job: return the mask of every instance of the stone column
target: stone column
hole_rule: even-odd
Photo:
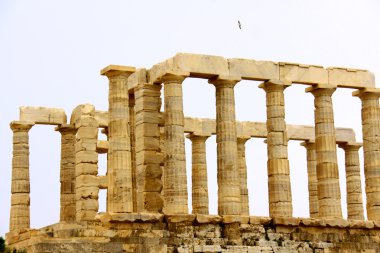
[[[137,192],[136,171],[136,140],[135,131],[136,127],[135,120],[135,99],[134,92],[133,94],[129,94],[129,114],[130,118],[129,122],[130,140],[131,159],[132,177],[132,190],[133,208],[133,212],[137,212]]]
[[[60,174],[61,189],[60,198],[60,222],[66,222],[70,223],[75,222],[76,218],[75,183],[75,156],[76,130],[73,125],[64,125],[57,126],[55,130],[61,132],[61,151]]]
[[[237,143],[237,134],[235,116],[235,108],[234,87],[237,82],[241,80],[237,78],[225,77],[217,77],[208,81],[216,87],[216,131],[217,153],[217,162],[218,200],[218,215],[241,215],[240,181],[238,164]]]
[[[336,148],[336,141],[333,109],[332,98],[335,88],[325,87],[321,85],[307,88],[306,91],[312,93],[315,98],[314,102],[315,108],[315,142],[316,148],[317,168],[318,190],[318,197],[319,217],[324,218],[342,218],[341,203],[341,197],[339,183],[339,178]]]
[[[379,105],[380,89],[374,89],[367,89],[359,90],[353,93],[354,96],[358,96],[361,100],[362,104],[361,114],[362,120],[363,145],[364,157],[364,167],[367,205],[367,216],[368,220],[380,220],[380,143],[380,118]]]
[[[165,154],[164,191],[164,214],[188,214],[188,195],[187,188],[186,165],[185,154],[184,131],[183,96],[182,98],[182,83],[186,77],[179,75],[166,75],[163,80],[164,84],[165,124]]]
[[[301,145],[305,147],[307,151],[307,163],[308,181],[309,203],[309,213],[311,218],[317,218],[318,216],[318,189],[317,170],[315,143],[314,141],[306,141],[301,143]]]
[[[97,151],[98,129],[98,122],[94,117],[94,107],[93,107],[82,114],[79,120],[75,125],[77,129],[75,149],[75,170],[76,178],[75,182],[76,208],[76,222],[87,221],[93,221],[98,211],[99,204],[98,201],[99,186],[98,169],[98,155]]]
[[[249,199],[247,183],[247,168],[245,154],[245,143],[251,138],[249,137],[238,137],[237,140],[238,158],[238,162],[240,181],[240,186],[241,208],[241,214],[244,215],[249,215]]]
[[[267,121],[267,135],[268,163],[267,161],[268,177],[269,205],[269,212],[271,217],[281,216],[284,217],[292,217],[292,202],[290,176],[288,156],[287,145],[288,140],[287,135],[285,119],[284,98],[284,91],[288,84],[284,84],[283,82],[271,80],[260,85],[259,87],[264,89],[266,93]]]
[[[362,145],[361,143],[345,143],[338,146],[343,149],[344,149],[345,153],[346,180],[347,202],[347,207],[348,219],[364,220],[364,214],[362,198],[361,182],[360,169],[359,155],[358,151]]]
[[[206,151],[206,141],[209,136],[210,135],[204,136],[192,134],[190,134],[186,137],[191,140],[192,144],[192,214],[209,214],[209,208],[208,187],[207,174]]]
[[[136,165],[137,207],[137,212],[161,212],[163,207],[163,200],[161,196],[161,191],[163,186],[161,178],[162,176],[162,170],[161,165],[163,162],[163,156],[160,150],[160,140],[159,121],[161,102],[160,104],[161,85],[151,84],[145,82],[139,84],[135,92],[136,132],[136,161]]]
[[[128,85],[127,80],[130,74],[135,73],[135,68],[131,67],[110,65],[101,71],[101,74],[107,76],[109,80],[109,122],[108,126],[109,146],[108,156],[109,160],[108,176],[109,180],[107,196],[109,212],[120,213],[129,212],[133,212],[132,170],[131,157],[130,135],[129,122],[130,118],[129,113],[129,102]]]
[[[28,132],[34,124],[33,123],[18,121],[14,121],[9,124],[13,132],[13,147],[12,170],[11,197],[10,224],[10,231],[13,231],[21,229],[30,229],[30,188],[29,165],[29,137]]]

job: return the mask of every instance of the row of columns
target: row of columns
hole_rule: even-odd
[[[237,139],[235,115],[234,87],[239,78],[219,77],[208,81],[216,87],[216,120],[218,179],[218,214],[223,215],[228,214],[232,215],[249,214],[244,143],[246,139]],[[336,151],[335,129],[331,97],[335,89],[318,86],[314,86],[307,90],[315,96],[315,144],[306,143],[308,162],[310,202],[310,215],[333,218],[341,216],[340,195]],[[105,73],[110,81],[108,138],[109,142],[108,163],[108,211],[116,213],[132,212],[137,208],[133,203],[139,192],[134,193],[132,187],[138,164],[132,165],[130,135],[130,107],[127,80],[132,71],[110,71]],[[165,144],[165,170],[163,174],[164,213],[179,214],[188,213],[188,209],[184,139],[184,122],[182,92],[182,83],[186,76],[170,74],[163,78],[164,86],[165,118],[164,122]],[[259,86],[266,91],[267,105],[268,157],[268,180],[270,216],[291,216],[292,212],[286,127],[284,108],[284,90],[288,85],[278,81],[269,81]],[[71,222],[78,215],[92,219],[97,208],[97,195],[83,199],[83,206],[93,206],[90,213],[83,213],[77,204],[74,215],[74,203],[84,194],[77,194],[83,184],[78,184],[96,174],[97,159],[94,158],[96,150],[88,150],[92,143],[86,143],[87,135],[97,136],[97,126],[92,117],[83,123],[83,139],[78,140],[81,144],[72,149],[76,130],[64,125],[56,129],[62,133],[62,160],[61,164],[62,190],[61,220]],[[380,129],[379,100],[380,92],[359,91],[355,94],[362,99],[362,110],[364,165],[366,179],[367,213],[370,220],[380,220],[380,175],[379,171]],[[10,125],[14,133],[13,143],[14,147],[12,174],[11,230],[30,227],[29,206],[30,200],[28,131],[34,125],[26,122],[15,122]],[[198,137],[193,135],[188,137],[193,141],[193,209],[200,213],[206,213],[208,208],[207,175],[205,161],[205,146],[206,136]],[[349,210],[349,217],[362,218],[359,165],[357,154],[358,145],[346,145],[347,187]],[[84,162],[82,174],[73,172],[73,161],[68,158],[73,152],[77,153],[76,166]],[[136,128],[144,114],[138,117],[136,112]],[[155,107],[161,102],[155,92]],[[159,130],[154,137],[159,146]],[[144,161],[149,160],[142,149]],[[144,167],[146,175],[150,173],[148,167]],[[78,160],[79,154],[83,154],[83,159]],[[160,186],[152,192],[160,192]],[[155,146],[156,153],[161,149]],[[146,186],[142,187],[145,195]],[[156,167],[161,167],[160,161]],[[140,209],[145,210],[144,204]],[[158,128],[158,123],[153,127]]]

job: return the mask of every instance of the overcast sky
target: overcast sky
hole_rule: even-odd
[[[128,65],[147,68],[180,52],[185,52],[263,60],[295,62],[309,64],[367,69],[380,76],[380,1],[374,0],[322,0],[316,1],[302,0],[251,0],[137,1],[109,1],[87,0],[78,1],[18,0],[0,0],[0,83],[2,88],[0,103],[0,139],[2,143],[0,151],[0,237],[8,231],[10,202],[12,138],[9,122],[18,119],[18,107],[24,105],[64,108],[68,116],[74,107],[83,103],[93,103],[100,111],[108,108],[108,80],[99,75],[99,70],[110,64]],[[31,215],[31,226],[37,228],[57,222],[59,218],[59,174],[60,136],[52,126],[36,126],[30,131]],[[266,147],[261,138],[247,142],[248,180],[252,215],[268,215],[266,169]],[[296,142],[289,142],[293,196],[294,216],[308,217],[306,159],[306,151]],[[204,80],[185,80],[184,85],[184,111],[187,116],[215,118],[214,88]],[[243,81],[235,87],[237,120],[265,121],[265,93],[257,88],[258,82]],[[313,124],[313,96],[303,92],[307,86],[294,85],[286,90],[286,121],[290,124]],[[351,96],[352,90],[337,90],[333,96],[336,126],[354,128],[361,142],[360,100]],[[215,137],[207,141],[208,163],[210,186],[210,212],[216,214],[216,152]],[[343,151],[338,150],[339,157],[343,209],[346,216]],[[102,155],[100,163],[101,173],[105,173],[105,161]],[[187,152],[187,168],[191,168],[191,153]],[[102,192],[101,209],[104,210],[104,192]],[[191,146],[186,140],[187,151]],[[238,19],[243,27],[238,28]]]

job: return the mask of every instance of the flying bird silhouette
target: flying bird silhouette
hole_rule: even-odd
[[[238,24],[240,30],[241,28],[241,24],[239,20],[238,19]]]

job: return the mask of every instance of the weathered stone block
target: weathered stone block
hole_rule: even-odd
[[[62,109],[53,108],[39,107],[23,106],[21,107],[20,108],[20,121],[27,121],[39,124],[57,125],[66,124],[67,122],[67,117],[64,110]]]
[[[232,58],[228,59],[230,74],[232,76],[237,76],[247,80],[261,80],[266,81],[272,79],[279,79],[279,68],[278,63],[273,62],[269,61],[259,61],[244,59]]]

